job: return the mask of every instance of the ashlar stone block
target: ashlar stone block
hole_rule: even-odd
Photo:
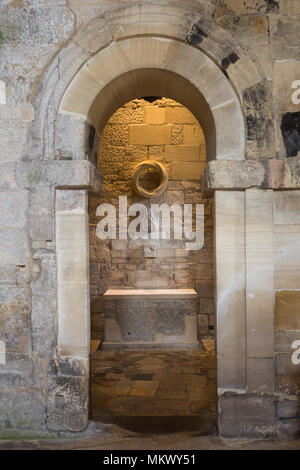
[[[275,309],[275,331],[290,330],[300,330],[300,291],[283,290],[276,292]]]
[[[171,144],[171,133],[172,127],[167,125],[156,125],[158,126],[150,125],[130,125],[129,128],[129,143],[135,145],[135,144],[142,145],[150,145]]]

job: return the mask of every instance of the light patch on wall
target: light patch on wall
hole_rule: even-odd
[[[2,80],[0,80],[0,104],[6,105],[6,85],[4,81]]]
[[[6,364],[6,347],[4,342],[0,340],[0,364]]]
[[[6,104],[6,86],[4,81],[2,80],[0,80],[0,104]]]

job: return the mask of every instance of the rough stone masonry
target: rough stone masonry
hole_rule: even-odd
[[[199,294],[198,323],[198,335],[214,334],[213,273],[213,241],[212,198],[202,198],[200,177],[205,167],[206,153],[203,133],[195,117],[179,103],[169,99],[163,98],[152,101],[134,100],[126,104],[112,115],[103,132],[99,152],[99,169],[104,178],[101,196],[91,196],[89,202],[90,238],[90,251],[92,339],[100,339],[103,335],[103,294],[108,288],[121,289],[125,288],[138,289],[195,288]],[[201,250],[193,251],[186,250],[184,240],[152,240],[146,242],[142,240],[101,240],[97,237],[96,229],[99,218],[95,215],[98,205],[106,202],[118,205],[118,196],[127,195],[128,203],[141,202],[149,206],[151,200],[137,196],[132,189],[132,172],[137,163],[150,159],[158,161],[166,166],[169,179],[167,190],[159,197],[155,197],[155,204],[166,204],[201,203],[205,205],[205,245]]]
[[[102,131],[110,116],[127,102],[147,96],[163,96],[181,103],[193,113],[203,130],[208,162],[203,178],[203,186],[214,201],[214,293],[211,279],[198,278],[203,284],[203,298],[211,299],[214,295],[217,357],[218,432],[224,436],[295,437],[300,431],[300,367],[295,345],[300,338],[299,313],[300,267],[300,204],[299,105],[296,82],[300,80],[300,4],[298,0],[163,0],[58,0],[2,0],[0,7],[0,403],[0,427],[2,435],[10,435],[84,430],[88,424],[89,384],[90,295],[100,295],[98,273],[106,274],[106,263],[89,268],[89,198],[100,197],[103,179],[96,162]],[[128,274],[121,261],[112,267],[115,281]],[[105,160],[106,172],[113,174],[115,160]],[[183,164],[172,184],[185,179]],[[172,136],[181,138],[179,127]]]

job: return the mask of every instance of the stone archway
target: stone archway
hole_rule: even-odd
[[[292,50],[287,51],[278,39],[275,27],[290,22],[284,13],[272,18],[274,28],[268,31],[269,8],[257,7],[261,14],[237,28],[234,11],[224,9],[213,0],[185,0],[125,1],[105,0],[95,8],[67,4],[62,17],[57,18],[45,36],[40,28],[20,30],[7,50],[11,50],[12,79],[7,80],[7,108],[3,108],[18,130],[10,144],[10,132],[4,141],[3,188],[13,208],[17,205],[24,217],[17,228],[8,221],[9,232],[5,229],[4,267],[10,283],[18,289],[4,288],[10,311],[16,304],[26,322],[20,330],[5,314],[3,318],[5,346],[0,341],[0,361],[19,372],[19,360],[10,353],[15,354],[15,336],[21,335],[20,351],[26,351],[29,366],[20,370],[20,377],[27,376],[21,387],[13,385],[3,393],[9,404],[14,393],[21,413],[16,422],[13,406],[8,406],[6,414],[18,427],[77,432],[84,429],[88,421],[89,335],[89,306],[87,212],[88,192],[101,192],[101,177],[95,165],[95,150],[105,117],[117,104],[142,93],[141,82],[150,87],[172,87],[172,95],[192,109],[206,129],[210,160],[207,164],[204,180],[215,201],[215,226],[218,394],[219,431],[224,436],[262,436],[280,434],[286,426],[292,429],[297,413],[297,396],[293,400],[295,409],[287,424],[285,407],[295,390],[290,373],[297,374],[297,368],[288,366],[290,346],[278,344],[277,332],[288,338],[289,321],[280,325],[280,331],[274,331],[274,319],[282,293],[276,291],[296,289],[298,272],[293,266],[297,259],[298,241],[285,250],[290,226],[298,219],[299,157],[286,158],[278,122],[282,113],[291,110],[289,80],[294,80],[297,67]],[[28,20],[33,11],[19,7],[14,12]],[[28,397],[37,404],[28,414]],[[73,18],[67,26],[64,22],[65,14]],[[40,26],[47,24],[46,16],[42,14]],[[4,213],[9,207],[4,196]],[[285,383],[292,386],[286,394]],[[32,47],[36,37],[35,51],[32,56]],[[41,60],[36,60],[42,46]],[[284,90],[281,101],[277,97]]]
[[[86,62],[68,86],[61,100],[56,124],[55,145],[55,153],[58,158],[77,160],[88,158],[92,159],[93,148],[108,117],[121,105],[133,98],[144,95],[166,95],[183,103],[194,113],[203,129],[206,138],[208,159],[213,160],[244,160],[245,142],[244,121],[239,100],[229,81],[213,61],[200,51],[193,47],[171,39],[143,37],[127,39],[110,45]],[[60,357],[69,360],[73,358],[82,362],[88,372],[89,350],[89,298],[88,247],[87,190],[70,190],[63,187],[57,190],[56,205],[56,223],[58,319],[58,352]],[[243,360],[243,342],[237,346],[235,342],[232,350],[228,349],[228,337],[222,351],[221,342],[218,351],[218,368],[226,373],[219,375],[219,386],[226,389],[226,383],[240,383],[240,377],[236,375],[236,370],[240,370],[240,366],[235,364]],[[226,295],[235,298],[236,288]],[[216,272],[222,271],[221,260]],[[234,205],[239,214],[241,209],[238,205]],[[220,297],[226,286],[221,287]],[[220,315],[219,328],[223,320]],[[245,320],[242,315],[239,324]],[[70,330],[70,323],[75,327]],[[222,201],[228,196],[223,195]]]
[[[59,115],[64,116],[58,123],[57,132],[60,136],[60,121],[63,128],[67,125],[66,116],[70,115],[90,124],[100,133],[109,116],[122,104],[138,96],[144,96],[152,94],[169,96],[185,105],[194,113],[205,133],[208,147],[208,160],[217,159],[241,160],[245,159],[245,138],[244,121],[239,100],[232,86],[224,74],[209,57],[193,47],[171,39],[151,37],[125,39],[119,42],[111,44],[85,63],[67,89],[59,105]],[[59,138],[56,144],[60,145]]]
[[[29,189],[46,185],[53,189],[51,203],[56,222],[51,221],[56,233],[51,234],[56,240],[53,264],[56,269],[57,317],[44,302],[45,314],[55,316],[57,324],[49,357],[55,361],[55,370],[50,373],[47,400],[47,428],[81,430],[87,425],[88,411],[89,339],[89,296],[87,199],[89,191],[100,193],[101,177],[95,166],[95,149],[107,114],[127,99],[144,93],[137,86],[144,74],[158,74],[152,85],[165,87],[171,80],[173,97],[191,109],[204,128],[207,115],[205,134],[208,141],[208,163],[205,178],[206,186],[215,194],[215,219],[216,283],[215,296],[217,315],[217,362],[219,405],[219,417],[222,416],[221,404],[227,400],[226,392],[247,393],[247,383],[253,379],[255,371],[247,366],[247,355],[252,356],[255,340],[247,329],[246,311],[255,309],[255,302],[246,296],[246,260],[251,260],[252,252],[246,250],[246,214],[250,200],[263,197],[251,187],[273,188],[274,183],[271,177],[273,148],[266,132],[262,134],[260,125],[267,129],[270,118],[265,105],[269,87],[264,72],[252,57],[246,45],[238,44],[230,34],[210,21],[208,17],[210,6],[192,0],[183,6],[171,1],[164,5],[160,3],[113,8],[91,21],[76,33],[48,66],[39,84],[35,99],[36,118],[31,125],[29,140],[30,161],[20,164],[19,169],[23,186]],[[273,333],[271,313],[260,330]],[[267,347],[257,359],[264,366],[271,353]],[[64,382],[69,384],[73,376],[77,384],[76,389],[63,387]],[[262,152],[269,160],[255,160]],[[267,189],[262,193],[267,202],[270,195]],[[221,417],[219,422],[221,433],[224,429]],[[274,181],[283,187],[290,183]],[[63,395],[64,407],[58,407]],[[33,303],[39,300],[33,292]],[[256,364],[256,353],[251,363]]]

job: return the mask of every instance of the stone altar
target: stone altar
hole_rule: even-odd
[[[104,295],[104,338],[103,349],[109,350],[122,349],[194,349],[199,347],[197,332],[197,311],[198,297],[195,289],[177,289],[121,290],[109,289]]]

